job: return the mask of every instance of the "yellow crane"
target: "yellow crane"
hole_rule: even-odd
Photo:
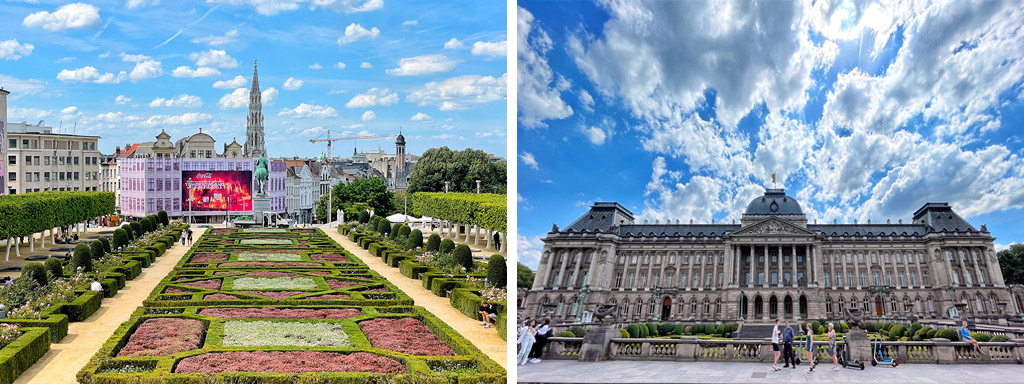
[[[327,142],[327,153],[326,155],[329,160],[331,157],[331,152],[332,142],[337,141],[351,140],[368,139],[385,138],[396,137],[396,134],[368,135],[353,136],[339,137],[331,138],[331,130],[327,130],[327,139],[311,139],[310,143]]]

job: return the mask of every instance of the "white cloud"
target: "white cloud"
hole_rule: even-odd
[[[365,108],[379,105],[384,106],[389,106],[398,102],[398,93],[392,92],[388,89],[372,88],[365,93],[356,95],[344,105],[348,108]]]
[[[376,10],[383,7],[383,0],[207,0],[208,3],[217,3],[235,5],[248,5],[254,7],[259,15],[272,16],[284,12],[293,11],[299,9],[300,5],[307,4],[310,10],[316,10],[320,8],[328,9],[337,12],[349,13],[366,12]]]
[[[249,89],[245,88],[238,88],[230,93],[225,95],[219,100],[218,105],[221,109],[234,109],[246,107],[248,106],[249,98]],[[279,93],[277,89],[272,87],[261,91],[261,101],[264,106],[267,106],[273,103]]]
[[[338,116],[334,108],[327,106],[312,105],[310,104],[302,103],[293,109],[283,108],[278,114],[278,116],[283,116],[295,118],[325,118]]]
[[[485,56],[496,57],[501,56],[503,57],[507,55],[507,39],[506,41],[494,42],[486,42],[478,41],[473,44],[471,51],[473,55],[481,56],[481,55]]]
[[[83,3],[72,3],[60,7],[53,13],[42,11],[31,14],[24,18],[23,23],[26,27],[39,27],[51,31],[58,31],[70,29],[91,28],[97,28],[102,25],[102,21],[99,15],[98,10],[95,6]]]
[[[297,90],[302,87],[304,82],[301,80],[290,77],[284,82],[282,87],[286,90]]]
[[[441,81],[429,82],[419,89],[413,91],[406,97],[406,101],[418,103],[418,105],[436,105],[442,111],[459,110],[468,109],[477,105],[503,99],[507,93],[507,73],[497,78],[487,76],[471,75],[459,76]]]
[[[346,68],[346,64],[342,62],[338,62],[335,64],[335,68],[342,70]]]
[[[235,59],[231,57],[223,50],[217,50],[211,49],[207,51],[197,52],[192,53],[188,56],[189,60],[194,60],[198,67],[209,67],[224,68],[228,69],[237,67],[238,63]]]
[[[143,80],[162,76],[163,70],[160,62],[152,60],[146,60],[137,63],[129,75],[132,82],[137,82]]]
[[[23,57],[31,54],[34,48],[32,44],[25,43],[20,45],[16,39],[10,39],[12,40],[0,41],[0,58],[7,60],[18,60]]]
[[[129,54],[122,52],[119,56],[123,62],[131,62],[136,63],[145,61],[153,59],[148,56],[140,54]]]
[[[332,90],[328,92],[328,95],[332,95],[343,94],[347,92],[344,90]]]
[[[132,115],[126,115],[119,111],[117,112],[109,112],[97,115],[94,119],[101,122],[110,123],[121,123],[137,121],[141,119],[140,117]]]
[[[117,104],[121,105],[126,104],[132,101],[132,98],[124,96],[125,95],[118,95],[115,99],[115,104]]]
[[[318,7],[326,8],[338,12],[350,13],[367,12],[383,8],[383,0],[312,0],[310,8],[315,10]]]
[[[318,70],[322,69],[323,68],[318,62],[308,66],[309,69]]]
[[[404,26],[418,25],[418,20],[407,20],[402,23],[403,27]]]
[[[410,118],[411,121],[427,121],[432,120],[430,116],[421,112],[419,112]]]
[[[337,39],[337,45],[345,45],[363,39],[376,39],[380,34],[380,29],[373,27],[369,30],[366,29],[359,24],[353,23],[346,27],[345,34]]]
[[[455,135],[445,133],[445,134],[431,136],[432,139],[449,140],[454,139],[458,139],[462,140],[464,138],[463,137]]]
[[[533,23],[534,18],[532,14],[523,8],[517,7],[518,11],[517,26],[518,42],[517,75],[517,119],[524,128],[535,128],[547,126],[542,120],[557,119],[563,119],[573,114],[573,109],[561,99],[560,92],[549,87],[554,79],[554,75],[544,55],[553,48],[553,42],[545,31]]]
[[[520,234],[517,234],[517,251],[518,261],[522,263],[536,272],[539,267],[539,264],[544,247],[544,243],[541,236],[536,236],[529,238]]]
[[[230,80],[222,81],[218,81],[213,84],[213,87],[219,89],[226,89],[237,88],[242,87],[246,85],[248,80],[240,75]]]
[[[44,120],[49,118],[53,115],[53,111],[34,108],[27,108],[13,107],[14,106],[8,108],[8,121],[21,121],[34,123],[39,120]]]
[[[273,105],[279,92],[276,88],[271,87],[261,91],[261,101],[264,106]]]
[[[360,64],[360,68],[366,69],[373,68],[373,65],[368,62],[363,62]]]
[[[202,107],[202,99],[198,96],[182,94],[169,99],[159,98],[154,99],[149,105],[151,107],[167,107],[190,108]]]
[[[177,77],[187,77],[191,78],[204,77],[217,76],[221,75],[220,71],[215,68],[209,67],[199,67],[195,69],[187,66],[180,66],[172,71],[172,76]],[[225,82],[219,81],[213,86],[216,88],[220,88],[216,84]],[[245,82],[245,79],[240,76],[236,78],[242,78],[242,86]],[[223,88],[229,88],[226,84]]]
[[[371,110],[366,110],[361,117],[362,122],[363,121],[370,121],[376,119],[376,117],[375,112]]]
[[[145,126],[178,125],[190,125],[207,122],[212,120],[212,116],[208,114],[192,112],[179,115],[156,115],[138,123],[138,125]]]
[[[596,103],[590,93],[585,90],[580,90],[579,96],[580,102],[587,111],[593,112],[593,107]]]
[[[196,38],[192,39],[192,43],[207,44],[213,46],[218,46],[228,44],[237,41],[239,34],[236,28],[228,31],[223,35],[213,35],[205,37]]]
[[[126,3],[126,8],[130,9],[134,9],[151,5],[159,5],[160,0],[128,0]]]
[[[539,170],[539,166],[533,154],[529,152],[523,152],[518,156],[524,164],[535,170]]]
[[[89,66],[84,67],[72,70],[63,70],[57,75],[57,79],[67,82],[89,82],[105,84],[115,84],[119,83],[127,78],[127,73],[123,71],[117,74],[109,73],[100,73],[96,68]]]
[[[451,38],[451,39],[444,43],[444,48],[447,49],[460,49],[464,47],[464,45],[462,42],[455,38]]]
[[[70,106],[65,108],[60,111],[60,114],[65,115],[73,115],[78,113],[78,108],[75,106]]]
[[[456,61],[447,57],[442,54],[433,54],[399,59],[399,68],[387,69],[386,73],[393,76],[411,76],[447,72],[452,70],[456,66]]]
[[[607,135],[604,130],[595,126],[587,128],[581,128],[584,134],[592,144],[596,145],[600,145],[604,144]]]

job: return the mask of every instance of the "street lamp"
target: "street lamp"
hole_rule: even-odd
[[[656,309],[660,301],[664,291],[661,287],[655,287],[652,293],[652,297],[655,304]],[[652,321],[658,321],[658,313],[657,309],[654,310]]]
[[[584,285],[579,291],[577,298],[578,303],[576,313],[576,322],[581,324],[582,320],[583,305],[584,306],[588,297],[591,292],[589,285]]]
[[[192,178],[188,178],[186,185],[189,192],[189,219],[188,221],[190,226],[193,222],[192,218],[193,214],[192,210],[193,192],[193,187]]]
[[[481,184],[481,180],[475,180],[477,188],[475,189],[477,189],[476,193],[479,194],[480,192]]]
[[[740,307],[739,314],[739,320],[743,322],[744,318],[743,314],[747,309],[748,304],[744,292],[743,288],[741,286],[740,291],[740,299],[742,303]]]
[[[449,189],[449,182],[447,181],[445,181],[445,193],[448,193]]]

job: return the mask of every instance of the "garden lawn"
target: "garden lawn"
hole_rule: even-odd
[[[224,322],[223,346],[244,347],[287,346],[320,347],[345,347],[350,346],[348,335],[339,323],[313,323],[289,321],[247,321],[240,320]]]

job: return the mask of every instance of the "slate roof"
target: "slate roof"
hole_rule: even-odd
[[[603,232],[609,231],[613,226],[633,223],[633,213],[621,205],[615,202],[595,202],[588,212],[581,216],[567,227],[561,230],[564,231],[583,232],[582,231],[594,232],[599,230]]]
[[[738,224],[633,224],[619,226],[619,236],[651,236],[652,232],[656,236],[721,236],[727,232],[733,232],[739,230],[741,226]]]
[[[927,233],[925,225],[917,224],[809,224],[806,229],[816,232],[820,232],[826,236],[922,236]]]
[[[803,213],[799,203],[794,199],[786,195],[783,189],[767,189],[763,196],[757,197],[750,202],[745,212],[748,215],[802,215]],[[778,209],[772,210],[773,202]]]

